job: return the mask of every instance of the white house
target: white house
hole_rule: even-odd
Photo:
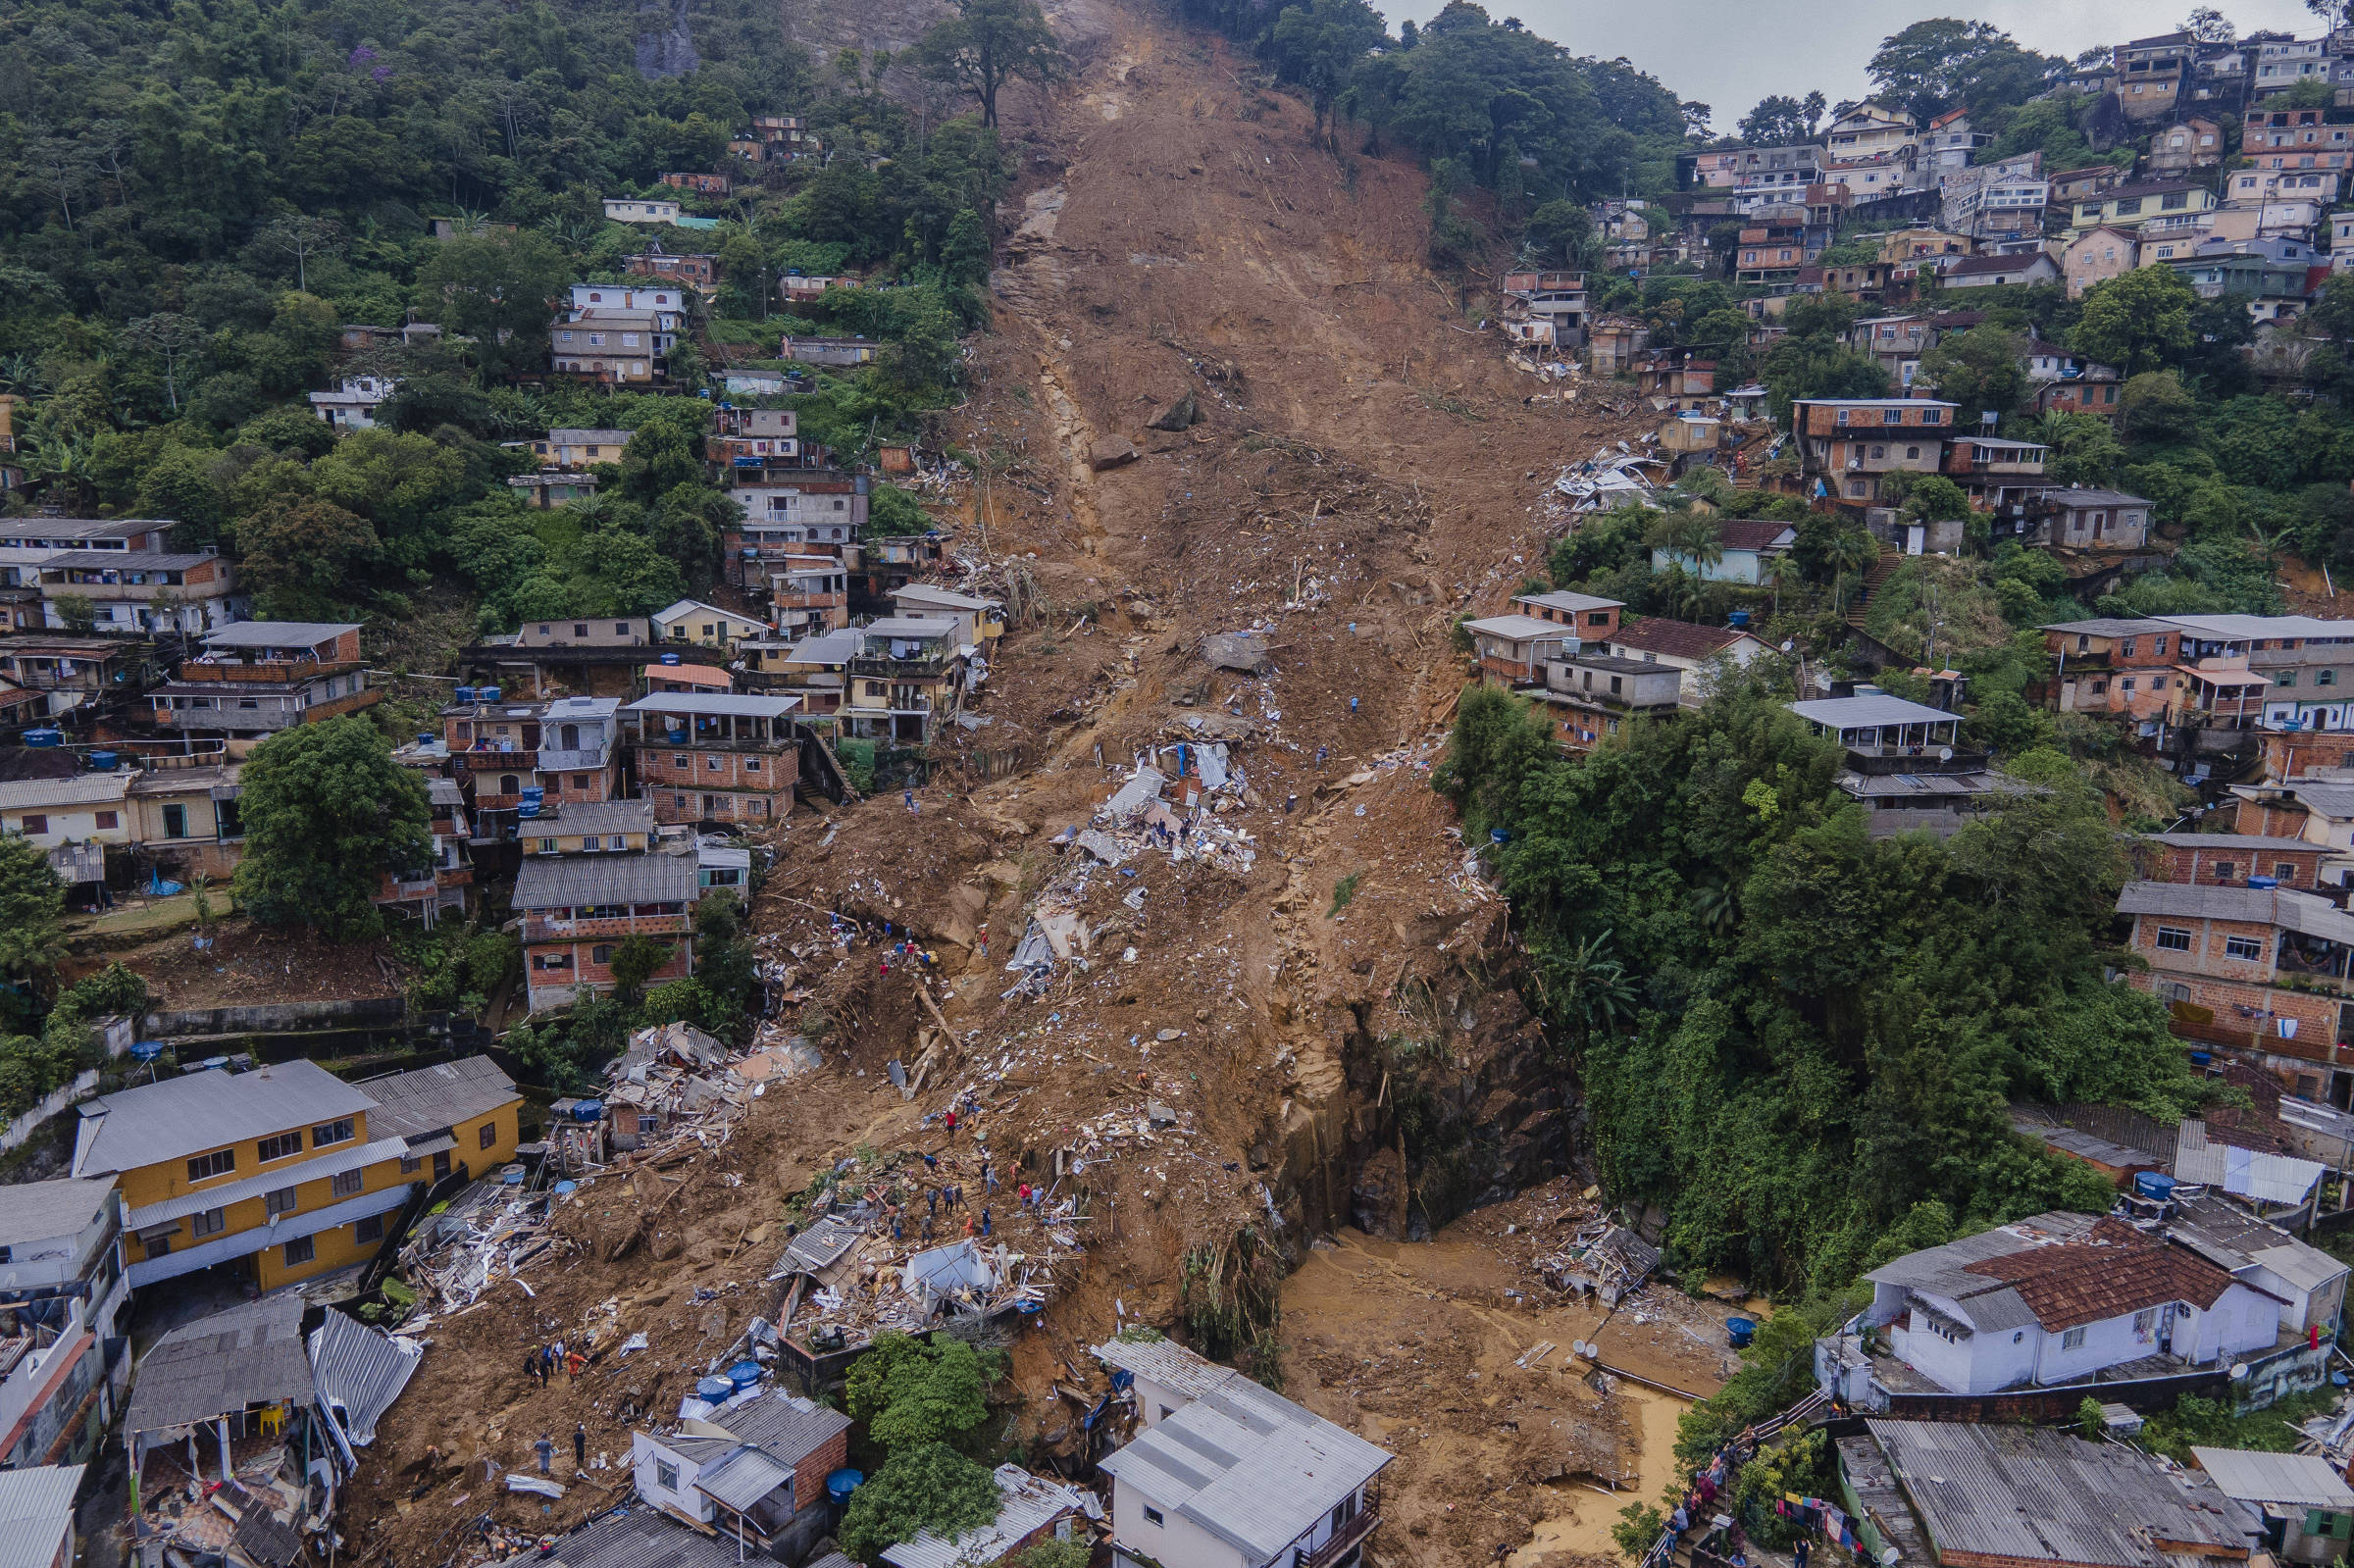
[[[1771,650],[1769,645],[1741,626],[1714,627],[1652,616],[1618,626],[1602,639],[1589,639],[1585,651],[1673,667],[1682,673],[1681,699],[1693,704],[1703,700],[1709,674],[1718,659],[1740,669]]]
[[[106,773],[84,773],[58,778],[24,780],[0,784],[0,833],[24,836],[42,849],[52,849],[64,843],[127,844],[131,841],[130,813],[126,798],[136,772],[125,770]]]
[[[27,1568],[72,1568],[77,1556],[75,1498],[86,1467],[82,1464],[45,1465],[0,1471],[0,1538],[9,1542],[9,1562]]]
[[[1687,552],[1659,548],[1652,550],[1652,570],[1660,573],[1672,565],[1704,581],[1723,581],[1755,585],[1762,582],[1766,558],[1786,554],[1795,546],[1796,531],[1792,525],[1765,520],[1725,519],[1717,525],[1717,541],[1722,554],[1716,561],[1700,561]]]
[[[604,217],[610,221],[638,224],[676,224],[683,209],[678,201],[653,198],[604,198],[602,204]]]
[[[827,1475],[845,1464],[847,1416],[763,1384],[717,1406],[691,1401],[675,1431],[632,1433],[633,1481],[640,1496],[656,1507],[728,1538],[741,1537],[754,1552],[774,1551],[784,1561],[796,1557],[837,1522],[825,1487]]]
[[[1380,1517],[1375,1481],[1394,1455],[1235,1372],[1165,1340],[1111,1340],[1094,1347],[1097,1357],[1123,1374],[1142,1431],[1099,1465],[1112,1480],[1113,1568],[1251,1568],[1314,1558],[1320,1568],[1356,1568]]]
[[[1862,1322],[1884,1333],[1891,1356],[1948,1392],[1973,1394],[2084,1379],[2132,1362],[2151,1360],[2154,1369],[2210,1366],[2277,1346],[2286,1308],[2279,1296],[2234,1278],[2189,1248],[2158,1239],[2114,1217],[2053,1212],[1901,1257],[1867,1275],[1875,1295]],[[1863,1390],[1841,1390],[1840,1396],[1867,1403]]]
[[[37,1465],[60,1444],[78,1452],[83,1444],[67,1430],[94,1390],[106,1384],[104,1342],[116,1333],[116,1317],[128,1292],[122,1242],[122,1204],[112,1176],[94,1179],[61,1179],[0,1188],[0,1306],[11,1314],[15,1327],[0,1342],[0,1462],[12,1467]],[[112,1417],[107,1391],[100,1393],[101,1427]]]
[[[397,379],[374,376],[342,377],[335,390],[307,394],[317,416],[340,431],[374,428],[376,411],[396,392],[400,384]]]

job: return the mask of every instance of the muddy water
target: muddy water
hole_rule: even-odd
[[[1529,1542],[1507,1558],[1508,1568],[1549,1568],[1561,1555],[1613,1557],[1618,1554],[1610,1531],[1629,1503],[1655,1501],[1664,1492],[1676,1469],[1673,1452],[1678,1420],[1689,1401],[1622,1382],[1615,1395],[1635,1432],[1639,1445],[1634,1456],[1641,1479],[1632,1487],[1611,1495],[1592,1486],[1556,1486],[1539,1489],[1550,1509],[1533,1528]]]

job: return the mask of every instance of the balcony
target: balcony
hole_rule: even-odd
[[[450,761],[459,772],[490,773],[531,771],[538,767],[539,751],[536,748],[523,748],[509,751],[482,749],[474,750],[451,750]]]
[[[543,749],[537,754],[536,769],[548,772],[595,771],[604,769],[612,759],[611,746],[608,742],[592,748]]]
[[[527,943],[586,940],[636,936],[681,936],[689,930],[689,916],[683,912],[669,915],[639,915],[565,919],[537,916],[526,917],[522,936]]]
[[[357,671],[364,668],[364,661],[324,661],[314,660],[239,662],[199,659],[184,660],[179,667],[179,679],[184,682],[288,683]]]
[[[933,681],[945,678],[956,662],[950,654],[944,652],[927,658],[912,659],[861,654],[852,656],[847,662],[848,672],[853,676],[869,679],[907,681]]]
[[[1366,1540],[1378,1525],[1380,1516],[1377,1500],[1368,1490],[1367,1503],[1323,1545],[1302,1560],[1302,1568],[1324,1568]]]

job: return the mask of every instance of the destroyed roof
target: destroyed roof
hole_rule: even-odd
[[[697,888],[696,865],[688,857],[651,853],[534,858],[525,859],[518,872],[512,906],[518,910],[646,902],[690,902]]]
[[[44,1465],[0,1471],[0,1568],[52,1568],[73,1527],[76,1496],[86,1465]]]
[[[1203,639],[1202,650],[1204,660],[1214,668],[1245,672],[1257,672],[1267,665],[1266,646],[1264,637],[1253,632],[1222,632],[1209,634]]]
[[[1273,1559],[1391,1462],[1392,1454],[1230,1369],[1220,1368],[1166,1341],[1132,1343],[1115,1340],[1094,1347],[1099,1358],[1156,1384],[1175,1372],[1202,1391],[1101,1462],[1099,1468],[1259,1562]],[[1199,1365],[1181,1370],[1180,1358]]]
[[[2354,1512],[2354,1491],[2335,1466],[2320,1454],[2268,1452],[2193,1445],[2191,1455],[2225,1495],[2243,1502],[2325,1509],[2334,1512]]]
[[[487,1055],[476,1055],[426,1068],[362,1081],[361,1087],[376,1099],[378,1107],[369,1118],[372,1138],[394,1136],[414,1137],[444,1131],[521,1097],[513,1082]]]
[[[378,1420],[401,1394],[422,1360],[423,1346],[412,1340],[396,1339],[330,1307],[308,1340],[314,1384],[322,1407],[330,1412],[350,1444],[365,1447],[373,1442]]]
[[[1721,654],[1745,639],[1757,641],[1753,634],[1739,628],[1707,626],[1658,618],[1647,618],[1629,625],[1622,625],[1607,635],[1613,650],[1626,648],[1677,658],[1703,660]]]
[[[652,1510],[631,1509],[593,1521],[555,1543],[551,1553],[535,1547],[510,1558],[504,1568],[738,1568],[739,1550],[737,1543],[704,1536]]]
[[[828,1216],[794,1237],[767,1277],[772,1281],[799,1273],[821,1273],[837,1264],[865,1233],[864,1228],[841,1217]]]
[[[352,1116],[374,1109],[373,1098],[311,1061],[296,1059],[236,1074],[216,1070],[184,1075],[100,1096],[82,1105],[72,1173],[77,1176],[122,1172],[284,1131]]]
[[[1071,1488],[1032,1474],[1012,1464],[998,1465],[993,1476],[1003,1497],[991,1523],[945,1539],[926,1529],[910,1541],[885,1547],[882,1559],[896,1568],[972,1568],[998,1561],[1028,1538],[1062,1516],[1081,1511],[1080,1493]]]
[[[1158,798],[1168,780],[1156,769],[1147,766],[1140,769],[1123,784],[1106,802],[1102,811],[1116,821],[1124,822],[1144,811]]]
[[[67,1179],[0,1186],[0,1246],[21,1246],[32,1242],[77,1236],[94,1223],[113,1200],[116,1185],[112,1177],[93,1179]]]
[[[298,1294],[249,1303],[183,1326],[163,1336],[139,1362],[123,1425],[127,1437],[242,1412],[250,1405],[291,1399],[308,1404],[314,1385],[299,1328],[305,1304]]]
[[[230,1538],[231,1551],[260,1568],[292,1568],[303,1558],[303,1541],[299,1532],[278,1518],[271,1508],[258,1498],[247,1502]]]
[[[537,828],[541,835],[551,830],[560,835],[591,834],[651,833],[655,827],[653,802],[649,799],[614,799],[610,800],[564,802],[552,816],[544,815],[537,820]]]
[[[2263,888],[2141,881],[2124,884],[2116,905],[2120,914],[2193,919],[2211,919],[2268,925],[2343,944],[2354,944],[2354,920],[2323,897],[2283,888]]]
[[[728,1432],[742,1442],[755,1444],[789,1465],[811,1454],[851,1424],[849,1418],[838,1410],[773,1389],[764,1395],[713,1412],[704,1419]]]
[[[2210,1477],[2193,1473],[2170,1475],[2160,1462],[2124,1446],[2092,1443],[2061,1432],[2022,1426],[1873,1419],[1867,1424],[1943,1561],[1993,1559],[2131,1568],[2154,1568],[2178,1556],[2160,1544],[2184,1549],[2183,1556],[2211,1546],[2220,1557],[2246,1549],[2233,1509]]]

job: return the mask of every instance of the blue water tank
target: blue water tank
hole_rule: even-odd
[[[696,1397],[714,1403],[726,1400],[735,1392],[735,1385],[728,1379],[714,1376],[699,1379],[695,1386]]]
[[[536,820],[542,812],[542,803],[537,800],[525,799],[519,802],[517,809],[519,820]]]
[[[668,738],[672,744],[684,744],[688,738],[688,733],[683,730],[674,730],[669,732]]]
[[[416,733],[417,743],[421,745],[430,745],[435,740],[435,736],[430,733]]]
[[[736,1363],[729,1368],[727,1376],[737,1390],[752,1387],[761,1381],[764,1370],[756,1360],[746,1359]]]
[[[681,665],[682,661],[681,657],[678,653],[664,652],[660,658],[660,663],[667,667],[675,667]]]
[[[159,1058],[166,1049],[164,1042],[156,1040],[141,1040],[133,1042],[128,1050],[134,1059],[143,1062],[151,1062]]]
[[[2155,1171],[2144,1171],[2135,1174],[2133,1187],[2139,1195],[2161,1201],[2170,1199],[2175,1184],[2175,1178],[2166,1173]]]
[[[601,1100],[591,1099],[583,1099],[575,1102],[572,1109],[572,1116],[577,1123],[594,1123],[603,1119],[604,1109]]]
[[[1728,1341],[1733,1348],[1745,1348],[1754,1339],[1757,1326],[1755,1320],[1736,1316],[1727,1319]]]
[[[26,731],[22,737],[24,745],[29,748],[55,748],[63,745],[63,732],[54,728],[39,728]]]
[[[844,1503],[863,1481],[862,1473],[853,1469],[844,1468],[830,1473],[825,1480],[830,1499],[837,1505]]]
[[[478,695],[480,701],[486,703],[495,703],[501,700],[501,688],[496,685],[488,685],[479,688]]]
[[[1729,613],[1728,624],[1734,628],[1745,628],[1750,624],[1751,612],[1747,610],[1737,610]]]
[[[456,686],[454,695],[457,702],[470,704],[477,700],[477,688],[469,685]]]
[[[2252,889],[2268,889],[2277,887],[2278,882],[2276,877],[2252,875],[2247,879],[2247,885]]]
[[[95,772],[114,772],[118,764],[118,754],[110,750],[94,750],[88,754],[88,762],[91,770]]]

